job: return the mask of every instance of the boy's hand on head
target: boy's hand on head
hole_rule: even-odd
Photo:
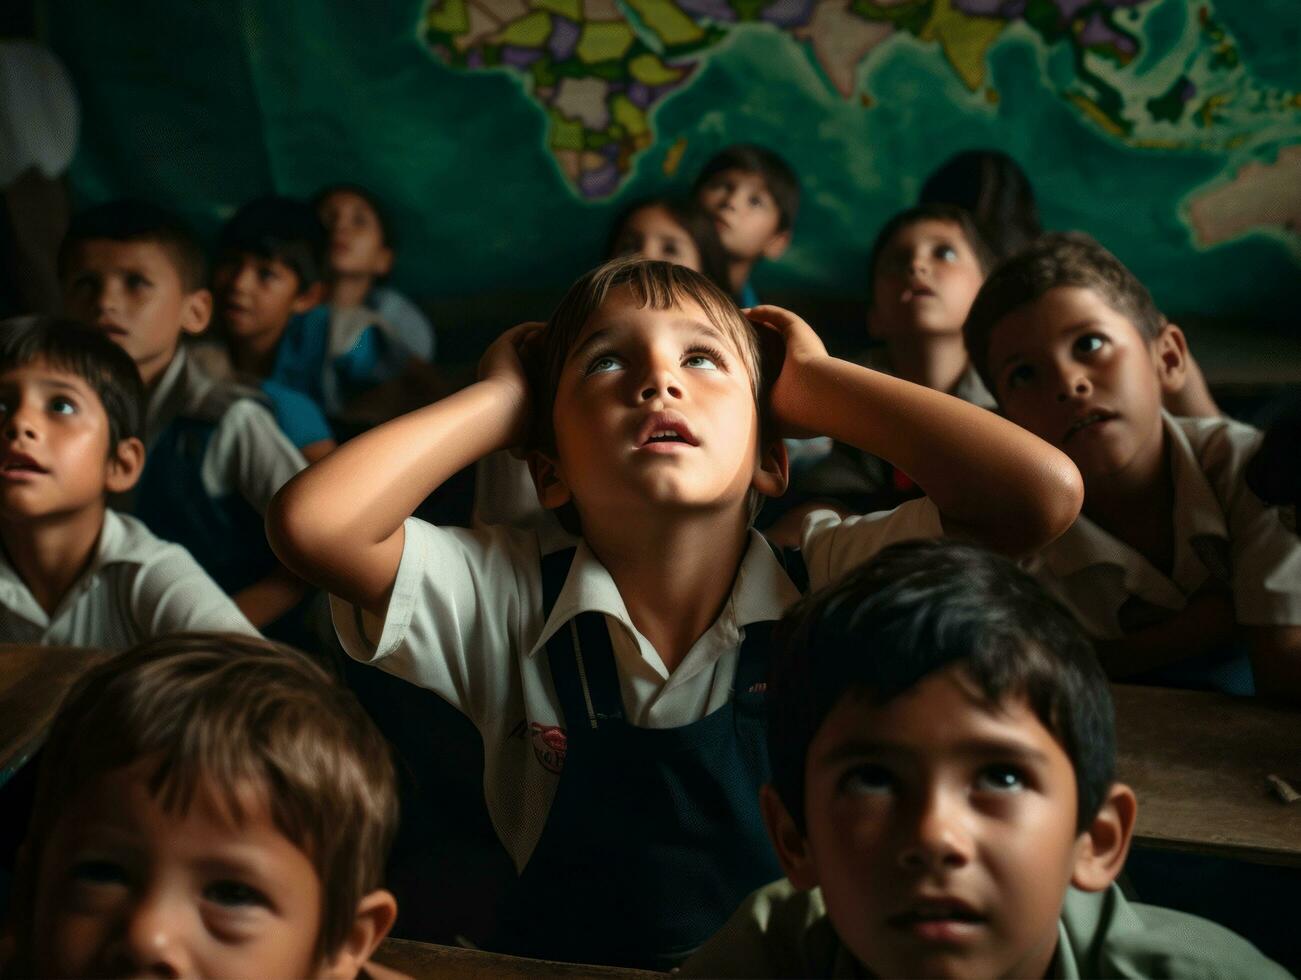
[[[512,447],[521,444],[526,437],[531,400],[529,374],[526,364],[533,341],[545,326],[542,322],[533,321],[520,324],[506,331],[487,348],[478,365],[478,381],[499,385],[503,391],[507,392],[516,406],[516,420],[512,430]]]
[[[803,409],[812,393],[804,384],[804,372],[810,364],[826,359],[830,356],[818,335],[806,321],[790,311],[771,305],[761,305],[741,311],[750,321],[761,328],[759,345],[766,350],[769,346],[768,339],[775,337],[780,344],[780,368],[772,383],[769,396],[771,414],[783,437],[804,438],[823,434],[805,427],[800,420],[806,416]]]

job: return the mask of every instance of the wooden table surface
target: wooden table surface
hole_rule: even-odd
[[[563,963],[514,957],[495,953],[388,938],[379,948],[373,958],[377,962],[418,980],[426,978],[454,978],[458,980],[529,980],[533,978],[598,978],[602,980],[663,980],[667,975],[662,973],[620,968]]]
[[[84,670],[110,656],[108,652],[91,649],[0,644],[0,786],[29,758],[41,744],[69,687]]]
[[[1118,778],[1135,789],[1139,802],[1136,839],[1144,844],[1271,864],[1301,866],[1301,801],[1286,804],[1270,789],[1266,776],[1277,775],[1301,792],[1301,711],[1219,694],[1127,685],[1112,685],[1117,714]]]

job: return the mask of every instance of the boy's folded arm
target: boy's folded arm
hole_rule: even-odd
[[[1045,545],[1067,530],[1077,517],[1083,500],[1083,483],[1071,459],[1031,433],[989,411],[954,397],[829,356],[810,327],[795,315],[775,307],[755,307],[749,316],[776,329],[786,341],[786,358],[772,390],[772,408],[780,425],[830,436],[890,461],[923,489],[939,510],[947,533],[965,536],[1009,554],[1025,554]]]
[[[1296,703],[1301,703],[1301,625],[1275,625],[1271,626],[1249,626],[1245,628],[1251,651],[1251,660],[1257,693],[1262,696],[1284,699]]]
[[[440,401],[386,423],[347,442],[291,480],[274,498],[267,512],[267,533],[273,548],[284,564],[309,582],[382,616],[401,560],[404,540],[403,523],[423,500],[454,473],[495,450],[518,444],[525,430],[529,405],[528,388],[516,348],[535,327],[525,325],[508,332],[485,354],[480,381]]]
[[[249,621],[260,630],[272,623],[288,612],[307,595],[308,585],[282,565],[278,565],[265,576],[233,594],[231,599]]]

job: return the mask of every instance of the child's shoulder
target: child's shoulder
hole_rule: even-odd
[[[1168,416],[1169,422],[1182,437],[1203,470],[1208,473],[1229,472],[1237,476],[1259,447],[1264,435],[1260,429],[1227,417],[1180,417]]]

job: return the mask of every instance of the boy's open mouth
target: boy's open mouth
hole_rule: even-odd
[[[668,444],[681,444],[691,446],[700,445],[684,419],[675,413],[661,412],[648,417],[638,430],[637,445],[641,448],[654,445]]]
[[[1076,418],[1069,426],[1063,437],[1063,442],[1067,441],[1083,430],[1094,425],[1112,420],[1118,417],[1118,413],[1100,409],[1094,409]]]
[[[957,940],[969,935],[974,928],[985,924],[987,919],[964,901],[957,899],[925,900],[902,912],[890,917],[887,921],[891,927],[912,933],[920,938],[937,941]]]
[[[48,473],[47,469],[36,462],[34,458],[22,453],[7,453],[0,460],[0,473],[6,477],[18,477],[30,475],[39,475]]]

